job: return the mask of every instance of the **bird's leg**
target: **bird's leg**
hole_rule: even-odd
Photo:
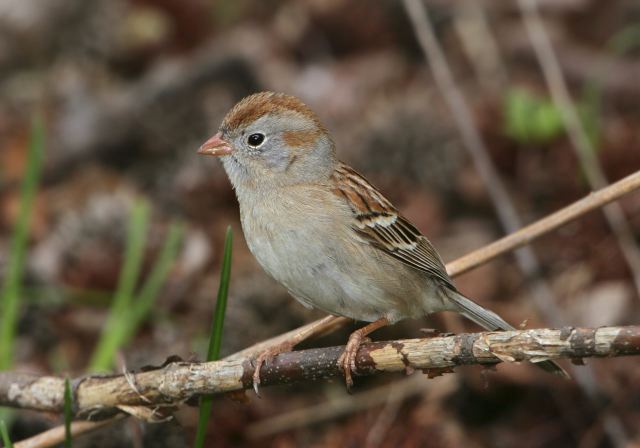
[[[333,326],[334,321],[342,318],[335,316],[329,315],[311,325],[305,327],[298,332],[293,334],[286,339],[268,347],[259,353],[255,361],[255,368],[253,376],[253,385],[255,393],[259,396],[260,374],[262,366],[266,363],[270,363],[274,357],[281,353],[292,351],[295,346],[305,340],[315,335],[320,335]]]
[[[356,366],[355,362],[357,353],[366,336],[379,328],[389,325],[389,321],[385,316],[353,332],[350,336],[345,349],[338,360],[338,366],[343,370],[347,387],[349,389],[353,386],[352,373],[356,371]]]

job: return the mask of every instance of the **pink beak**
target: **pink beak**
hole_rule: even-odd
[[[198,150],[198,154],[206,155],[215,156],[219,157],[228,155],[232,153],[232,149],[228,142],[222,139],[220,131],[206,141]]]

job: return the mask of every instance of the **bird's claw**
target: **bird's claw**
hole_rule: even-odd
[[[262,398],[262,397],[259,391],[259,379],[257,382],[254,377],[253,384],[253,388],[255,393],[258,398]]]
[[[345,383],[349,393],[354,384],[352,373],[356,373],[356,362],[357,354],[361,344],[364,342],[365,338],[355,331],[350,337],[344,351],[339,358],[337,362],[338,366],[343,372],[345,379]]]
[[[253,376],[253,387],[254,391],[258,398],[262,398],[259,391],[259,387],[261,382],[260,375],[262,367],[267,363],[270,363],[277,354],[271,352],[274,350],[269,349],[261,353],[260,353],[255,362],[255,366]]]
[[[281,353],[292,351],[295,344],[289,341],[284,341],[284,342],[266,349],[258,355],[255,361],[255,366],[252,379],[253,381],[253,388],[256,395],[261,398],[259,387],[261,382],[260,375],[262,367],[267,363],[271,363],[276,356]]]

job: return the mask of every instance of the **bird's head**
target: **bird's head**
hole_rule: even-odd
[[[203,144],[198,151],[201,154],[221,157],[225,169],[235,188],[264,188],[325,180],[329,178],[336,164],[334,145],[327,131],[322,125],[313,111],[296,97],[279,93],[263,92],[248,96],[235,105],[225,117],[217,133]]]

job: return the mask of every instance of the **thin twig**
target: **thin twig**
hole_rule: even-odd
[[[27,439],[14,443],[14,448],[49,448],[63,443],[65,439],[65,429],[63,424],[38,434]],[[113,418],[95,422],[87,421],[76,421],[71,423],[71,434],[72,438],[91,432],[120,420],[126,417],[125,415],[118,415]]]
[[[507,71],[501,56],[498,44],[491,30],[491,26],[483,5],[476,0],[464,0],[455,4],[456,12],[453,17],[453,26],[467,56],[473,67],[477,77],[484,88],[494,92],[504,87],[508,81]]]
[[[448,264],[447,269],[450,275],[458,275],[474,268],[500,255],[522,246],[530,243],[537,238],[574,220],[583,215],[617,199],[626,194],[640,188],[640,171],[628,176],[607,187],[593,193],[554,213],[484,247],[468,254]]]
[[[224,358],[225,361],[229,361],[254,356],[262,352],[269,347],[274,346],[284,341],[289,340],[294,336],[298,334],[306,334],[314,328],[318,328],[318,325],[328,317],[325,317],[290,331],[266,340],[264,340]],[[334,316],[331,321],[325,321],[324,329],[315,335],[320,337],[322,334],[329,333],[353,321],[343,317]]]
[[[623,327],[539,329],[474,333],[428,338],[366,343],[360,348],[356,361],[356,372],[358,376],[420,369],[427,373],[450,371],[454,366],[480,364],[495,364],[501,362],[543,361],[547,359],[627,356],[640,354],[640,326]],[[138,391],[133,391],[124,375],[88,377],[79,380],[74,395],[74,409],[78,418],[97,414],[97,410],[110,416],[117,409],[174,407],[193,397],[205,394],[215,394],[253,388],[253,357],[229,361],[215,361],[204,363],[181,362],[171,363],[161,368],[134,374]],[[337,361],[345,346],[340,346],[282,353],[261,369],[261,386],[325,379],[344,376]],[[9,372],[0,372],[0,406],[6,406],[52,412],[63,412],[64,378],[50,377]]]
[[[354,395],[344,395],[310,407],[295,410],[268,418],[249,425],[245,433],[249,438],[257,439],[297,428],[337,419],[364,410],[387,403],[400,403],[413,396],[421,394],[430,395],[434,393],[449,393],[453,391],[458,380],[453,376],[447,375],[428,382],[422,377],[418,375],[413,375],[402,381],[394,382],[392,386],[386,385],[369,390],[365,393]]]
[[[576,107],[572,99],[556,55],[539,13],[536,0],[518,0],[518,4],[528,34],[541,67],[549,90],[554,102],[558,107],[570,140],[578,158],[581,167],[592,189],[600,189],[609,184],[596,155],[596,151],[578,115]],[[619,204],[611,204],[603,209],[606,218],[618,241],[619,246],[631,272],[638,296],[640,299],[640,251],[636,242],[631,228]]]
[[[386,392],[387,394],[387,398],[384,406],[377,416],[376,420],[371,426],[367,434],[364,444],[365,448],[376,448],[381,445],[388,433],[389,429],[393,424],[397,417],[398,413],[405,400],[393,399],[398,393],[403,383],[401,382],[396,382],[391,384]]]

